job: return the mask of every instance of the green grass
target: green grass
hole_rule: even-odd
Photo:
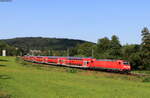
[[[150,97],[150,82],[143,82],[143,77],[139,77],[123,75],[110,73],[102,72],[89,71],[83,70],[51,66],[50,67],[44,66],[44,67],[39,64],[33,64],[19,61],[18,59],[17,62],[15,57],[0,57],[0,96],[7,98],[11,97],[12,98],[148,98],[149,95]]]

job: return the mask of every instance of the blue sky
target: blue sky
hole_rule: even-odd
[[[125,43],[133,44],[137,44],[141,43],[141,29],[146,26],[146,27],[150,27],[150,0],[14,0],[11,2],[0,2],[0,39],[12,38],[17,37],[46,37],[67,38],[80,39],[95,42],[100,38],[105,37],[105,36],[111,38],[111,36],[115,34],[119,37],[122,44],[127,44]]]

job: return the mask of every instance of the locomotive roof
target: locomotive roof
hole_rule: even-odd
[[[107,59],[97,59],[97,61],[115,61],[117,60]]]

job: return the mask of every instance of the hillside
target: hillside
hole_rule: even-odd
[[[47,49],[62,50],[66,50],[67,48],[71,48],[76,46],[77,44],[81,44],[86,42],[88,41],[78,40],[73,39],[57,38],[50,38],[34,37],[21,37],[23,38],[18,38],[8,39],[2,40],[4,41],[10,45],[21,48],[26,49]]]

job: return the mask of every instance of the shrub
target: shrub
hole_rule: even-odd
[[[16,57],[15,61],[18,62],[20,61],[20,58],[18,57]]]
[[[73,68],[69,68],[68,70],[67,68],[67,72],[72,73],[77,73],[77,69]]]
[[[1,91],[0,94],[0,98],[11,98],[11,95],[6,92]]]
[[[19,57],[15,57],[17,58],[15,59],[17,63],[19,63],[23,65],[28,65],[28,62],[23,60]]]
[[[146,77],[141,81],[144,82],[150,82],[150,77]]]

